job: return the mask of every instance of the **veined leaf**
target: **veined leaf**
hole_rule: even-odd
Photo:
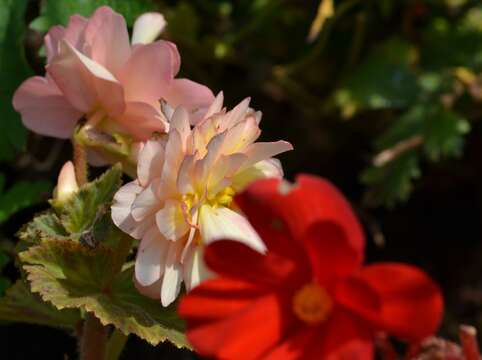
[[[70,242],[55,240],[46,240],[41,245],[35,246],[20,254],[26,272],[33,292],[37,292],[45,301],[49,301],[59,309],[70,308],[79,308],[92,313],[105,325],[111,324],[126,334],[134,333],[152,344],[156,344],[165,340],[169,340],[180,347],[188,346],[183,334],[184,325],[176,314],[175,307],[163,308],[159,302],[148,298],[142,295],[135,289],[133,281],[133,269],[129,268],[118,274],[113,270],[116,266],[113,262],[113,250],[100,244],[96,249],[89,249],[77,242]]]
[[[77,322],[81,320],[80,313],[77,309],[58,310],[52,305],[41,300],[39,296],[31,293],[25,281],[19,280],[7,291],[5,296],[0,298],[0,321],[15,322],[20,322],[43,325],[64,328],[74,328]]]

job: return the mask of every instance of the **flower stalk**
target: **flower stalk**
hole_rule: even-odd
[[[99,319],[92,314],[87,312],[85,319],[83,327],[82,336],[80,340],[80,360],[104,360],[106,351],[106,341],[107,337],[106,328],[100,323]]]

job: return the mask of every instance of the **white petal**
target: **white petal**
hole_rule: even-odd
[[[148,140],[145,144],[139,154],[138,159],[137,172],[137,176],[139,181],[142,186],[146,187],[153,178],[160,177],[162,173],[162,169],[164,161],[164,148],[162,142],[155,140]]]
[[[125,232],[136,238],[133,234],[139,225],[139,223],[132,217],[131,210],[133,204],[137,196],[143,189],[135,180],[121,187],[114,196],[113,203],[111,207],[111,216],[115,225]]]
[[[145,235],[141,241],[138,250],[135,265],[135,272],[136,278],[140,285],[145,286],[151,285],[159,279],[161,275],[161,269],[164,269],[166,253],[169,243],[166,239],[163,238],[155,226],[153,226]]]
[[[156,213],[156,223],[158,228],[161,233],[167,239],[172,241],[176,241],[186,234],[189,230],[189,225],[186,221],[181,207],[181,202],[174,200],[167,200],[165,203],[163,208]]]
[[[142,15],[135,21],[133,29],[132,40],[132,44],[147,44],[152,42],[161,34],[165,27],[167,23],[163,15],[159,13],[152,12],[150,13],[146,13]]]
[[[175,242],[170,243],[164,273],[161,290],[161,302],[164,307],[168,306],[175,300],[179,293],[182,280],[182,268],[181,264],[177,261],[177,256],[179,244]]]
[[[162,202],[157,198],[157,189],[159,185],[158,182],[160,181],[153,181],[150,185],[145,188],[136,198],[132,205],[132,209],[131,213],[133,218],[137,221],[141,221],[145,219],[149,216],[153,214],[162,206]]]
[[[270,158],[272,159],[263,160],[251,166],[236,174],[232,178],[232,186],[237,193],[245,189],[244,188],[252,182],[258,179],[267,178],[283,178],[283,170],[281,164],[279,160],[274,158]]]
[[[183,265],[184,279],[185,286],[187,291],[189,291],[193,288],[198,285],[203,281],[213,276],[212,272],[207,268],[204,262],[203,257],[203,250],[202,246],[195,245],[190,247],[188,254],[186,256],[186,260]]]
[[[245,99],[242,102],[237,105],[230,111],[225,116],[221,125],[223,130],[232,128],[235,125],[244,118],[249,107],[250,99],[249,97]]]
[[[234,211],[224,207],[213,208],[209,205],[203,205],[200,210],[199,219],[199,224],[203,243],[208,244],[214,241],[222,239],[228,239],[241,242],[255,250],[261,252],[265,251],[266,247],[259,236],[245,217]]]

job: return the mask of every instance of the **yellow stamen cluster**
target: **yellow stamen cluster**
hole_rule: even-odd
[[[222,206],[225,207],[230,207],[231,203],[232,203],[235,192],[233,188],[231,187],[227,187],[223,189],[223,190],[212,196],[208,195],[207,200],[210,205],[214,207]]]

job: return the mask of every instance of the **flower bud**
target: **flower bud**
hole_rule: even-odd
[[[75,169],[73,164],[70,160],[63,165],[63,166],[59,174],[56,187],[54,191],[54,199],[61,202],[68,200],[73,193],[77,192],[79,188],[76,180]]]

